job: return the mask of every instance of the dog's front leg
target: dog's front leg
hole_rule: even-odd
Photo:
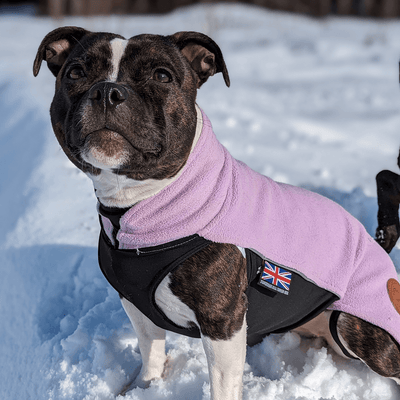
[[[134,382],[136,386],[143,387],[147,387],[152,380],[161,378],[163,373],[166,361],[165,346],[165,330],[158,327],[152,322],[131,303],[122,297],[121,302],[133,326],[138,337],[138,342],[142,360],[142,366],[139,374]]]
[[[237,332],[228,340],[214,340],[206,336],[202,335],[202,340],[208,363],[211,391],[211,400],[238,400],[242,399],[242,381],[246,352],[246,331],[247,329],[245,319],[242,328]]]

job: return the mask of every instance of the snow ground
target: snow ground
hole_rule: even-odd
[[[199,91],[198,102],[208,115],[219,138],[235,157],[277,180],[310,188],[337,201],[358,218],[373,236],[376,225],[375,174],[384,168],[395,171],[399,146],[400,102],[398,87],[398,63],[400,52],[400,22],[330,18],[321,20],[230,4],[184,8],[166,16],[72,18],[56,21],[46,18],[0,15],[1,52],[0,67],[0,199],[0,269],[2,276],[0,283],[0,398],[8,400],[105,400],[116,399],[116,394],[140,366],[137,339],[115,293],[106,282],[97,265],[97,246],[98,225],[95,207],[96,202],[90,181],[69,163],[53,137],[48,112],[55,80],[44,65],[37,79],[32,78],[32,64],[38,45],[47,32],[61,25],[78,25],[90,30],[114,31],[128,37],[142,32],[168,34],[180,30],[198,30],[212,36],[222,48],[231,78],[231,88],[225,87],[221,76],[215,76]],[[378,376],[359,363],[341,359],[325,348],[320,340],[300,339],[297,334],[272,335],[248,351],[244,382],[244,399],[311,400],[392,400],[400,398],[400,392],[395,384]],[[209,400],[209,388],[205,356],[200,341],[171,334],[167,335],[167,345],[174,369],[165,381],[155,382],[146,390],[137,388],[127,394],[126,400],[168,399],[183,400]],[[395,265],[400,269],[400,250],[396,247],[391,254]]]

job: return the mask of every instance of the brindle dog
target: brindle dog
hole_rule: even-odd
[[[55,95],[51,107],[51,120],[56,137],[68,158],[93,180],[97,196],[103,206],[125,209],[165,187],[179,174],[188,159],[196,133],[196,91],[211,76],[220,72],[229,87],[229,77],[221,51],[215,42],[205,35],[194,32],[181,32],[170,36],[140,35],[126,40],[119,35],[108,33],[94,33],[78,27],[63,27],[50,32],[41,43],[34,64],[34,76],[38,74],[43,59],[56,79]],[[246,350],[246,311],[247,307],[245,259],[238,248],[230,244],[214,243],[189,258],[163,281],[157,290],[156,302],[160,309],[177,325],[186,326],[194,323],[200,330],[209,366],[212,400],[236,400],[242,397],[242,379]],[[331,311],[327,311],[298,329],[305,334],[323,335],[339,354],[343,354],[336,341],[352,356],[360,359],[380,375],[400,381],[400,358],[399,345],[382,329],[348,314],[341,313],[335,327],[337,339],[332,338],[329,327]],[[151,380],[162,378],[167,358],[165,354],[165,331],[154,324],[131,303],[122,298],[122,303],[136,330],[143,362],[142,369],[135,381],[135,385],[146,386]],[[146,193],[137,190],[146,185]]]

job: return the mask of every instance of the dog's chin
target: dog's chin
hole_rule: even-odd
[[[130,153],[130,145],[124,137],[113,131],[106,129],[95,131],[88,135],[85,141],[81,155],[84,161],[96,168],[107,170],[118,169],[129,159]]]

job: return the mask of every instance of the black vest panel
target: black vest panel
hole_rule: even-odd
[[[246,293],[249,305],[246,317],[248,326],[247,337],[247,343],[251,346],[261,342],[266,335],[273,333],[280,333],[287,332],[309,321],[318,315],[327,308],[335,301],[339,300],[338,296],[326,290],[307,280],[299,274],[291,271],[291,277],[290,290],[288,295],[271,290],[259,284],[261,271],[260,270],[264,264],[264,260],[252,251],[246,248],[247,270],[250,271],[249,284]]]
[[[197,326],[186,328],[177,325],[167,318],[155,301],[155,293],[158,286],[164,278],[184,261],[200,250],[206,247],[210,242],[196,234],[164,245],[137,250],[121,250],[113,248],[103,229],[99,241],[99,262],[101,270],[111,285],[125,298],[132,303],[156,325],[164,329],[191,337],[200,338],[200,332]]]

